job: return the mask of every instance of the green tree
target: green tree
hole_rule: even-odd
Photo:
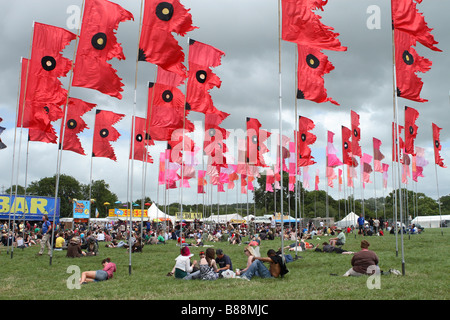
[[[60,176],[57,197],[60,198],[60,217],[72,217],[72,199],[79,199],[83,197],[82,189],[82,185],[74,178],[70,176],[62,174]],[[52,177],[47,177],[42,179],[38,181],[31,182],[27,189],[27,193],[33,195],[49,197],[55,197],[56,175]]]
[[[91,186],[91,199],[95,199],[92,203],[91,212],[91,217],[94,217],[97,209],[99,213],[99,217],[104,217],[108,216],[107,210],[113,207],[114,202],[118,201],[117,195],[113,193],[109,190],[109,185],[103,180],[95,180],[97,181],[92,181]],[[82,185],[81,187],[82,191],[82,195],[83,199],[88,200],[89,198],[89,185]],[[106,202],[110,203],[110,206],[108,208],[103,204]]]

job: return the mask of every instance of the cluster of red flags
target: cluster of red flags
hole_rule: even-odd
[[[336,105],[340,104],[328,96],[324,84],[323,76],[332,71],[334,67],[323,52],[323,50],[346,51],[346,47],[342,46],[338,38],[339,34],[334,32],[332,27],[324,25],[321,21],[321,17],[313,11],[321,9],[321,11],[328,1],[318,0],[282,0],[282,39],[297,44],[298,52],[298,85],[297,98],[313,101],[317,103],[330,102]]]

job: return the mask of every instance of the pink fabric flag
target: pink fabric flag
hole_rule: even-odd
[[[410,177],[410,169],[409,167],[411,162],[410,155],[405,153],[403,157],[402,168],[402,183],[404,184],[408,184],[408,177]]]
[[[204,187],[207,183],[205,179],[206,171],[204,170],[198,170],[198,193],[205,193]]]
[[[308,171],[309,173],[309,166],[305,166],[304,168],[303,166],[303,186],[305,189],[309,189],[310,187],[309,183],[310,177]]]
[[[384,163],[382,164],[383,174],[383,186],[386,190],[387,186],[388,178],[388,173],[389,165]]]
[[[337,149],[334,147],[333,142],[334,133],[330,131],[328,131],[328,140],[326,149],[326,153],[328,160],[328,167],[333,167],[339,166],[343,164],[337,156]]]
[[[380,148],[381,144],[382,144],[380,140],[376,138],[373,138],[373,142],[374,158],[373,156],[374,164],[374,171],[377,172],[383,172],[381,161],[385,158],[383,154],[381,153]]]
[[[332,188],[334,187],[333,180],[337,178],[336,174],[333,167],[327,167],[326,175],[328,179],[328,186]]]
[[[342,188],[343,181],[342,176],[343,172],[342,169],[338,169],[338,174],[339,190],[338,188],[339,192],[343,189]]]
[[[319,169],[316,169],[315,184],[315,190],[318,191],[319,189],[319,181],[320,183],[319,174]]]
[[[266,189],[264,189],[268,192],[272,192],[274,191],[272,185],[274,182],[274,174],[273,169],[267,168],[266,171]]]
[[[374,172],[373,171],[371,164],[370,164],[372,160],[372,156],[368,155],[369,154],[364,153],[361,159],[362,164],[361,167],[363,179],[363,188],[364,188],[366,183],[371,183],[370,178],[370,173]]]

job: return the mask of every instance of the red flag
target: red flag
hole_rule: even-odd
[[[351,112],[351,119],[352,139],[352,152],[353,156],[357,156],[361,157],[362,155],[360,143],[360,138],[361,140],[360,133],[360,127],[359,129],[360,121],[360,117],[356,112],[352,111]]]
[[[317,0],[282,0],[282,39],[288,41],[321,49],[340,51],[345,51],[348,49],[342,46],[338,39],[339,33],[333,32],[333,28],[325,25],[319,20],[322,18],[311,10],[319,9],[323,11],[323,6],[326,5],[327,1]]]
[[[130,154],[129,159],[137,160],[144,162],[153,163],[153,159],[147,151],[148,146],[154,145],[154,142],[151,137],[146,130],[146,118],[134,117],[133,125],[134,129],[134,157],[133,155],[132,148],[130,148]],[[133,141],[132,140],[130,146],[132,146]]]
[[[418,127],[415,123],[419,116],[419,112],[416,110],[410,107],[405,106],[405,153],[413,155],[415,155],[414,141],[415,141],[417,134]]]
[[[98,108],[96,112],[92,155],[94,157],[104,157],[109,158],[115,161],[117,160],[114,150],[109,142],[117,141],[121,134],[112,126],[121,120],[125,115],[115,113],[110,111],[100,110]]]
[[[399,30],[407,33],[414,37],[418,42],[434,51],[442,51],[435,46],[435,44],[439,44],[431,33],[432,29],[428,27],[427,23],[425,21],[423,14],[418,12],[418,10],[414,1],[410,0],[396,0],[391,2],[391,6],[393,26],[396,31]],[[420,3],[422,1],[415,1]]]
[[[103,93],[119,99],[122,99],[123,83],[116,73],[117,71],[107,62],[114,58],[121,60],[125,59],[121,45],[117,40],[115,33],[120,23],[127,20],[134,20],[133,15],[124,9],[119,5],[106,0],[86,0],[75,64],[74,69],[72,85],[76,87],[83,87],[97,90]]]
[[[209,92],[214,87],[220,88],[221,84],[221,81],[219,77],[211,71],[211,67],[218,67],[221,63],[221,59],[224,54],[225,53],[211,46],[198,41],[190,40],[189,51],[189,76],[186,94],[189,111],[190,110],[203,113],[220,113],[214,105]]]
[[[434,146],[435,164],[436,164],[443,168],[447,168],[446,167],[443,162],[443,160],[440,155],[441,147],[442,149],[440,142],[440,131],[443,129],[439,127],[436,124],[432,123],[433,138]]]
[[[203,148],[206,155],[210,157],[212,165],[220,165],[218,166],[226,165],[226,159],[224,155],[228,150],[224,142],[229,136],[230,132],[220,127],[219,125],[222,121],[222,118],[218,114],[212,113],[214,114],[205,114],[205,132]]]
[[[139,61],[146,61],[155,64],[168,71],[178,74],[184,79],[186,78],[186,68],[183,63],[185,59],[184,53],[172,33],[173,32],[181,36],[185,36],[187,32],[189,32],[197,28],[192,25],[192,15],[189,13],[190,9],[186,9],[178,0],[146,0],[145,3],[142,28],[139,46]]]
[[[31,141],[49,143],[56,144],[57,142],[57,137],[56,132],[53,127],[51,127],[52,131],[44,131],[36,129],[29,129],[28,136],[28,140]]]
[[[315,190],[318,191],[319,189],[319,181],[320,183],[319,174],[319,169],[316,169],[315,184]]]
[[[26,101],[42,104],[54,104],[58,106],[66,103],[67,97],[67,90],[62,88],[62,84],[58,77],[65,77],[70,70],[72,65],[71,60],[63,57],[61,53],[68,44],[77,37],[76,35],[64,29],[49,25],[38,23],[34,23],[34,29],[31,58],[29,64],[27,75],[21,79],[26,82]]]
[[[271,134],[267,131],[261,129],[261,123],[255,118],[251,118],[247,117],[246,120],[247,136],[246,159],[246,163],[259,167],[267,167],[263,155],[269,151],[267,147],[264,143],[269,137]]]
[[[204,189],[204,187],[207,183],[205,179],[206,171],[204,170],[198,170],[198,192],[196,193],[206,193]]]
[[[63,121],[61,124],[61,134],[63,131],[63,126],[65,122],[63,150],[68,150],[82,155],[86,155],[79,139],[78,134],[84,131],[84,129],[88,129],[88,127],[84,120],[80,117],[94,108],[97,105],[89,103],[82,100],[74,98],[69,98],[67,113],[67,121]],[[61,145],[58,147],[61,148]]]
[[[402,153],[404,149],[404,142],[402,138],[401,137],[402,131],[404,127],[400,125],[398,126],[397,135],[395,130],[396,126],[396,124],[394,121],[392,124],[392,142],[393,147],[392,154],[392,158],[394,162],[399,162],[399,158],[402,159]],[[397,149],[397,143],[399,143],[400,157],[399,156]]]
[[[342,145],[343,159],[343,163],[347,165],[352,166],[352,142],[351,144],[352,131],[348,128],[344,126],[342,126]]]
[[[362,165],[361,165],[363,180],[363,187],[365,187],[365,183],[371,183],[370,178],[370,173],[374,172],[373,171],[371,164],[370,164],[372,160],[372,156],[371,156],[367,154],[365,152],[361,158]]]
[[[381,144],[382,144],[380,140],[376,138],[373,138],[373,145],[374,155],[373,160],[374,158],[374,171],[379,172],[383,172],[383,170],[381,162],[385,157],[381,152],[380,150]]]
[[[330,97],[327,97],[327,92],[324,86],[324,81],[323,76],[333,70],[334,66],[329,61],[327,56],[318,49],[302,45],[298,45],[298,87],[297,98],[313,101],[317,103],[330,102],[336,105],[340,105]]]
[[[423,82],[417,75],[418,72],[424,73],[430,70],[432,63],[431,61],[423,57],[419,56],[413,46],[415,46],[416,42],[413,37],[406,33],[401,31],[395,31],[395,52],[396,76],[397,96],[407,99],[419,102],[424,102],[429,101],[419,97],[423,86]]]
[[[299,128],[297,141],[298,145],[298,167],[311,165],[315,163],[314,158],[311,154],[311,150],[309,146],[315,143],[317,137],[313,133],[309,132],[315,128],[315,123],[310,119],[299,115]]]

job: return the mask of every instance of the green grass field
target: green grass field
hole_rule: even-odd
[[[352,256],[308,251],[298,253],[303,257],[287,264],[290,272],[282,279],[266,279],[254,278],[250,282],[238,279],[219,279],[215,281],[182,281],[166,275],[172,268],[179,249],[173,241],[165,245],[146,245],[142,253],[132,253],[132,271],[129,275],[129,255],[125,248],[105,248],[101,242],[98,256],[72,259],[65,257],[66,251],[55,252],[51,266],[47,255],[35,256],[40,248],[34,247],[14,250],[13,258],[7,254],[5,247],[0,247],[1,276],[0,281],[0,300],[199,300],[446,300],[450,299],[449,286],[449,240],[450,230],[444,228],[444,234],[438,229],[427,229],[421,235],[404,235],[405,276],[387,275],[380,276],[380,289],[368,289],[367,284],[368,277],[340,277],[349,269]],[[82,285],[80,289],[70,289],[67,284],[74,272],[70,272],[70,266],[78,266],[81,271],[101,269],[101,261],[109,256],[119,269],[112,280]],[[400,234],[398,238],[398,256],[396,256],[396,244],[394,235],[387,234],[383,237],[365,237],[371,244],[370,249],[376,252],[380,259],[381,270],[386,271],[393,268],[402,271]],[[245,268],[246,257],[243,252],[244,245],[239,246],[223,243],[206,243],[217,248],[221,248],[231,257],[234,268]],[[344,248],[351,251],[358,251],[362,236],[349,234]],[[276,249],[280,247],[280,240],[264,240],[261,245],[261,253],[264,257],[269,248]],[[199,251],[206,249],[191,247],[191,252],[196,255],[192,258],[197,260]],[[311,241],[315,244],[328,240],[329,236]],[[285,241],[286,246],[292,241]],[[331,273],[340,275],[332,277]]]

